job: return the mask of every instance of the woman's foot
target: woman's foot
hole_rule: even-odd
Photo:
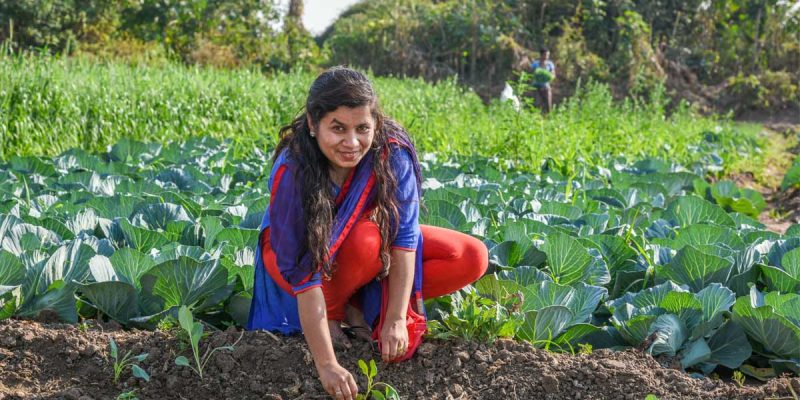
[[[341,325],[341,321],[332,320],[328,320],[328,325],[332,342],[334,349],[342,350],[346,349],[350,349],[352,346],[348,337],[344,332]]]
[[[347,330],[356,338],[363,341],[370,342],[372,339],[372,331],[366,321],[363,312],[352,306],[347,305],[345,322],[348,326]]]

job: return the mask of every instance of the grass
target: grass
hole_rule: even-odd
[[[757,137],[762,145],[757,151],[752,151],[748,157],[739,157],[728,167],[728,173],[733,175],[752,171],[754,183],[757,188],[767,188],[775,190],[779,188],[783,177],[790,167],[795,156],[791,150],[798,145],[798,138],[794,135],[786,135],[766,129],[762,124],[745,122],[738,122],[733,126],[743,135],[749,137]]]
[[[233,141],[234,156],[260,148],[266,150],[275,144],[279,127],[289,122],[300,110],[313,75],[297,72],[266,76],[246,70],[217,70],[171,64],[152,66],[94,62],[78,58],[62,58],[40,55],[0,55],[0,158],[7,159],[16,155],[56,155],[72,147],[101,151],[122,137],[164,143],[202,134]],[[456,154],[476,155],[514,160],[516,166],[529,171],[538,170],[544,160],[552,158],[568,171],[600,163],[601,156],[610,154],[631,160],[649,156],[658,156],[686,164],[704,159],[690,146],[702,142],[705,132],[716,132],[722,139],[721,153],[726,165],[751,165],[754,171],[763,171],[769,159],[757,157],[756,148],[766,146],[767,139],[750,130],[739,130],[731,121],[698,116],[687,106],[677,106],[671,115],[665,116],[665,97],[657,92],[649,102],[614,102],[607,87],[597,84],[587,84],[545,118],[536,109],[524,109],[518,113],[509,105],[497,102],[486,105],[472,91],[459,87],[453,79],[431,84],[418,79],[374,78],[384,110],[408,128],[420,150],[446,156]]]

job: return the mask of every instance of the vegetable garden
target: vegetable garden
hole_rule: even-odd
[[[620,121],[588,119],[586,108],[603,106],[597,87],[579,104],[557,108],[547,120],[524,108],[519,114],[506,104],[481,105],[471,92],[460,106],[452,99],[424,114],[424,104],[438,102],[437,88],[458,94],[459,88],[381,79],[386,108],[409,127],[422,153],[424,206],[420,222],[455,229],[482,239],[490,250],[490,272],[474,285],[453,295],[428,301],[429,338],[412,362],[396,365],[378,364],[377,379],[395,386],[403,398],[642,398],[651,393],[661,398],[754,398],[790,396],[800,390],[796,377],[800,372],[800,225],[781,233],[770,231],[757,219],[767,205],[761,194],[724,178],[742,165],[759,166],[769,162],[764,139],[679,109],[670,121],[657,112],[652,103],[606,106]],[[168,136],[156,143],[135,110],[122,120],[112,109],[105,124],[64,123],[63,138],[53,123],[79,113],[64,106],[78,103],[78,110],[98,110],[58,79],[44,89],[50,99],[31,99],[37,70],[75,69],[80,77],[87,65],[59,65],[56,61],[3,59],[0,67],[22,78],[3,91],[3,162],[0,166],[0,365],[0,399],[36,397],[91,398],[176,398],[218,395],[228,398],[314,398],[324,393],[315,379],[303,338],[275,336],[264,332],[240,332],[250,307],[257,229],[268,203],[269,140],[244,134],[236,123],[214,125],[214,113],[191,110],[179,119],[157,122]],[[359,361],[378,357],[367,343],[345,352],[342,363],[355,372]],[[270,121],[258,123],[271,130],[293,110],[277,102]],[[246,83],[257,78],[203,70],[189,73]],[[13,135],[29,130],[52,141],[49,150]],[[278,98],[304,85],[288,82],[265,95]],[[110,107],[131,101],[111,83]],[[142,77],[188,73],[169,69],[144,69]],[[782,185],[789,191],[798,184],[796,162]],[[431,133],[455,120],[461,121],[450,135]],[[182,123],[202,136],[176,133],[173,123]],[[191,87],[172,104],[190,104]],[[111,66],[96,73],[99,77],[127,67]],[[96,83],[86,73],[76,85]],[[639,137],[660,145],[655,149],[639,143]],[[473,116],[480,124],[476,131],[466,127]],[[192,124],[206,117],[207,131]],[[304,75],[279,75],[274,82]],[[166,89],[149,97],[168,96]]]

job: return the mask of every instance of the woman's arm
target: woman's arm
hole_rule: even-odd
[[[398,233],[392,244],[391,257],[391,263],[388,276],[389,297],[386,316],[381,334],[381,343],[382,357],[384,361],[391,361],[403,355],[408,346],[409,339],[406,324],[407,311],[414,279],[416,255],[418,239],[420,234],[419,221],[419,190],[411,156],[406,150],[399,147],[394,147],[391,154],[391,162],[397,181],[397,187],[396,198],[398,202]]]
[[[388,276],[389,296],[386,315],[382,329],[381,338],[382,360],[391,361],[403,355],[408,346],[409,339],[406,324],[407,311],[413,284],[415,265],[416,252],[395,248],[391,252],[391,264]]]
[[[327,323],[326,310],[324,296],[321,288],[316,287],[297,295],[298,309],[301,325],[323,386],[330,395],[337,399],[355,399],[358,389],[354,379],[349,372],[338,364],[334,353],[329,329]]]

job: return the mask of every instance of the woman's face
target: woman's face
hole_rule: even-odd
[[[335,173],[345,174],[355,167],[371,147],[375,132],[375,122],[369,106],[364,106],[352,108],[341,106],[333,111],[326,114],[321,120],[316,128],[316,139],[321,150],[329,161]],[[313,125],[309,118],[309,126]]]

